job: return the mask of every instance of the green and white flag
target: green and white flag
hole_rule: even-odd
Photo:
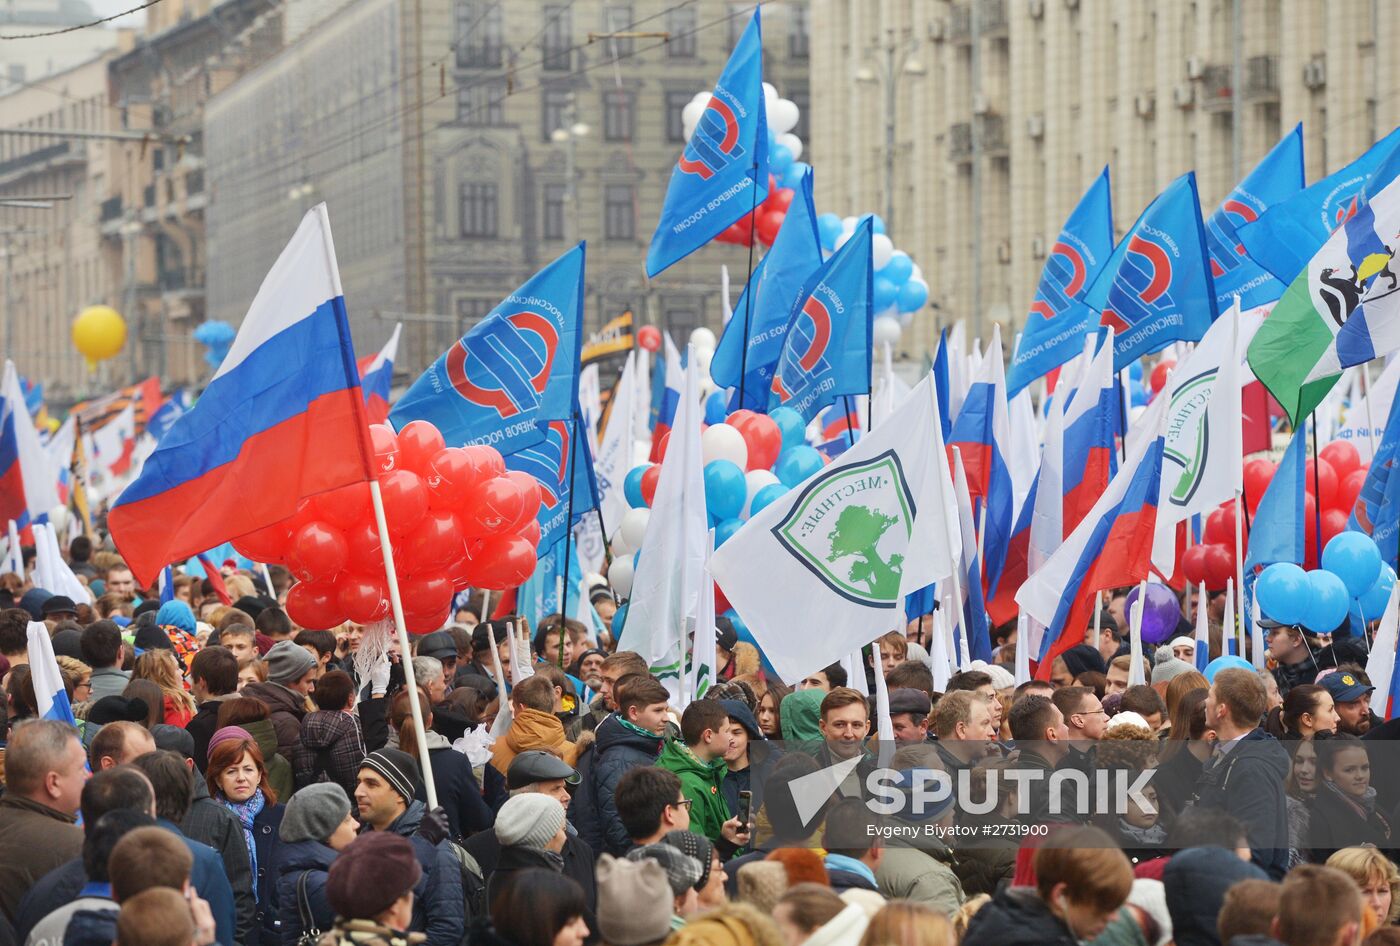
[[[795,679],[837,661],[890,630],[904,626],[903,596],[949,576],[961,552],[956,530],[946,527],[952,484],[931,377],[926,377],[886,420],[838,458],[753,517],[712,556],[712,574],[782,679]]]
[[[1254,373],[1287,412],[1295,428],[1302,417],[1314,411],[1343,374],[1336,347],[1336,337],[1341,328],[1358,308],[1377,277],[1394,282],[1390,262],[1400,236],[1400,179],[1390,183],[1373,196],[1358,195],[1355,213],[1336,229],[1302,272],[1294,279],[1248,347],[1248,362]]]

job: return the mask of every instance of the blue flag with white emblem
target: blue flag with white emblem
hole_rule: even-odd
[[[584,294],[585,247],[581,242],[535,275],[503,301],[427,369],[398,401],[388,417],[395,430],[418,419],[430,421],[439,429],[448,445],[486,444],[507,455],[541,440],[550,421],[568,422],[577,395]]]
[[[544,436],[539,442],[504,457],[507,469],[529,473],[540,484],[542,500],[537,519],[542,534],[538,547],[541,557],[566,536],[567,531],[598,505],[593,459],[580,422],[575,420],[551,421],[544,425]]]
[[[767,198],[768,177],[768,131],[762,73],[762,47],[759,8],[749,23],[719,78],[712,95],[671,175],[659,221],[646,258],[646,275],[653,277],[704,245]]]
[[[1013,353],[1006,379],[1008,396],[1013,397],[1033,381],[1065,363],[1084,350],[1084,336],[1096,322],[1095,313],[1083,300],[1106,263],[1114,247],[1109,170],[1106,166],[1081,198],[1065,224],[1049,254],[1019,345]]]
[[[1303,189],[1305,183],[1303,153],[1302,126],[1300,122],[1295,128],[1282,138],[1247,176],[1235,187],[1205,224],[1218,312],[1229,309],[1235,296],[1239,295],[1241,312],[1280,299],[1288,285],[1248,256],[1237,229],[1256,220],[1271,206],[1288,199]]]
[[[735,389],[729,409],[746,408],[764,413],[767,408],[772,377],[782,350],[787,316],[807,280],[823,263],[812,195],[812,172],[805,171],[770,251],[763,257],[735,307],[711,361],[711,375],[718,387]]]
[[[1190,172],[1176,179],[1151,202],[1115,249],[1086,297],[1087,304],[1101,313],[1101,323],[1115,330],[1114,371],[1121,371],[1137,358],[1160,350],[1175,341],[1199,341],[1216,317],[1215,295],[1194,173]]]
[[[808,423],[825,407],[842,395],[867,394],[870,389],[872,314],[871,292],[873,283],[871,253],[872,217],[868,215],[857,224],[854,234],[809,278],[803,291],[796,299],[787,319],[783,346],[771,384],[769,407],[787,406],[799,412]]]

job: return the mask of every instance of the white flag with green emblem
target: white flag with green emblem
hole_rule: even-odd
[[[1260,309],[1241,314],[1237,303],[1215,321],[1195,349],[1174,372],[1160,396],[1170,398],[1152,557],[1153,565],[1164,575],[1170,576],[1176,566],[1178,524],[1198,514],[1203,515],[1234,497],[1235,490],[1242,488],[1242,364],[1244,352],[1263,319]]]
[[[962,549],[953,547],[958,530],[948,530],[944,518],[952,485],[931,378],[925,378],[886,420],[833,462],[755,515],[714,554],[710,571],[781,678],[791,680],[838,661],[886,631],[904,627],[903,596],[950,576]]]

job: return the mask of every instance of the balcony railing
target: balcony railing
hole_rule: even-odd
[[[1244,99],[1251,101],[1278,101],[1280,93],[1278,57],[1269,55],[1261,55],[1249,59],[1246,63],[1244,91]]]
[[[100,206],[100,222],[105,223],[118,219],[122,216],[123,210],[123,204],[121,196],[120,195],[103,200]]]
[[[955,161],[964,161],[970,159],[973,151],[973,139],[971,123],[964,122],[952,124],[949,128],[949,154],[951,159]]]
[[[0,163],[0,176],[8,175],[24,169],[28,167],[50,161],[67,153],[71,146],[71,142],[63,141],[30,151]]]
[[[1220,111],[1233,107],[1233,91],[1231,69],[1229,65],[1208,65],[1202,73],[1202,106],[1209,111]]]

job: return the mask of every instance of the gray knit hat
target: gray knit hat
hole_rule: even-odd
[[[279,831],[279,837],[283,842],[290,843],[307,840],[325,842],[350,813],[351,803],[342,786],[333,782],[311,784],[295,792],[288,801]]]
[[[510,797],[497,812],[494,829],[498,840],[502,846],[544,850],[550,841],[557,836],[565,821],[564,807],[552,796],[535,793],[526,793]]]
[[[1178,658],[1170,657],[1168,659],[1159,661],[1152,670],[1151,683],[1169,682],[1178,675],[1197,669],[1194,665]]]
[[[661,842],[634,848],[626,854],[629,860],[651,859],[659,863],[666,873],[669,886],[674,897],[681,897],[698,882],[702,875],[702,869],[699,861],[669,844]]]
[[[268,651],[264,659],[268,666],[268,680],[273,683],[284,684],[298,681],[317,666],[317,660],[304,648],[288,639],[277,643]]]
[[[653,858],[634,861],[614,858],[606,852],[599,857],[596,869],[597,887],[597,917],[600,936],[610,946],[641,946],[663,940],[669,935],[674,900],[665,870]]]

